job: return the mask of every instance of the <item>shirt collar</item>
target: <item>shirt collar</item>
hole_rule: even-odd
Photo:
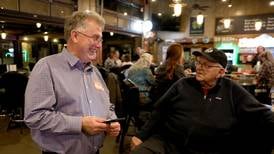
[[[68,48],[64,48],[62,52],[63,54],[66,58],[71,68],[75,68],[82,69],[88,72],[91,71],[92,71],[93,67],[92,63],[89,63],[85,64],[81,62],[79,58],[70,53],[67,49]]]

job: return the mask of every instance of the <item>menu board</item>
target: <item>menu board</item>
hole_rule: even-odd
[[[264,14],[256,15],[244,16],[240,16],[230,17],[231,21],[231,24],[229,28],[224,28],[224,18],[216,18],[215,34],[218,35],[222,35],[241,34],[247,34],[266,33],[274,33],[274,13],[270,14]],[[262,28],[258,31],[255,30],[255,22],[259,20],[262,21]]]

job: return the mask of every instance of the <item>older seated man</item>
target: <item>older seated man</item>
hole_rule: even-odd
[[[263,145],[265,147],[259,147],[259,144],[255,144],[263,141],[251,142],[241,133],[257,127],[262,128],[261,132],[257,131],[251,135],[251,139],[262,132],[272,132],[274,124],[274,116],[270,109],[257,101],[253,96],[242,87],[229,79],[223,77],[225,73],[225,69],[227,62],[227,57],[223,52],[216,49],[211,48],[201,52],[196,51],[192,53],[196,58],[196,77],[183,78],[178,81],[156,102],[154,111],[151,118],[141,130],[132,138],[131,143],[134,154],[150,154],[154,153],[167,154],[214,154],[257,153],[259,154],[271,152],[271,147],[263,152],[264,148],[273,143],[273,141]],[[254,147],[259,151],[253,150]],[[242,141],[248,141],[243,144]],[[244,146],[246,144],[249,146]]]

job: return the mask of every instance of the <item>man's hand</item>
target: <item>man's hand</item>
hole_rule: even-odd
[[[142,143],[143,143],[140,139],[134,136],[131,138],[131,145],[130,143],[131,150],[135,149],[136,147]]]
[[[107,130],[106,131],[109,136],[113,136],[114,137],[118,136],[118,135],[120,131],[120,126],[119,122],[113,122],[109,124],[107,124]]]
[[[82,117],[82,131],[87,134],[90,135],[94,135],[100,133],[101,133],[107,130],[107,124],[104,123],[105,119],[93,116],[84,116],[86,117]]]

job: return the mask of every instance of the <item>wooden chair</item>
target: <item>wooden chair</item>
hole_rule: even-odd
[[[7,130],[13,126],[14,125],[19,124],[22,132],[22,130],[24,123],[23,119],[24,115],[24,95],[26,87],[28,81],[28,77],[24,74],[22,74],[18,72],[12,71],[13,72],[8,72],[2,75],[0,82],[0,86],[5,89],[3,102],[3,106],[6,110],[7,112],[7,116],[11,117],[10,118],[10,121],[8,125]]]
[[[134,124],[132,125],[136,128],[141,128],[145,122],[140,119],[139,116],[140,111],[146,111],[151,112],[151,109],[146,107],[147,106],[140,106],[140,96],[139,98],[140,93],[138,88],[131,80],[127,79],[123,81],[123,93],[124,97],[123,101],[124,115],[126,119],[122,124],[121,122],[121,132],[119,136],[119,153],[123,153],[124,151],[124,147],[125,137],[128,136],[128,131],[130,124]]]

